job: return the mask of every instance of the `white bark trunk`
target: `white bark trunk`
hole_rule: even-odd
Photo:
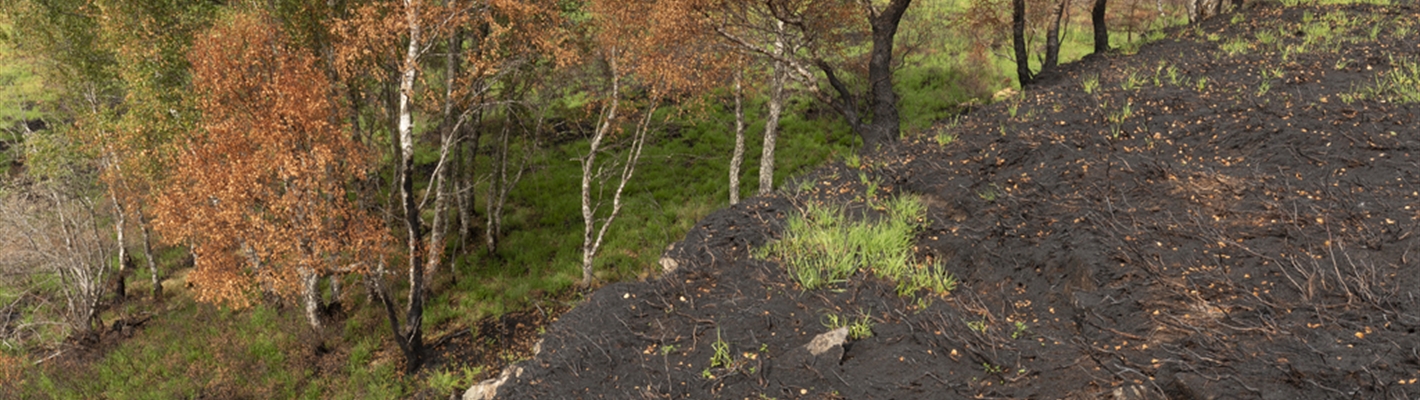
[[[310,268],[305,267],[301,267],[298,271],[302,286],[302,296],[305,314],[311,327],[318,329],[322,327],[320,315],[320,294],[318,284],[318,280],[319,276],[313,272]]]
[[[130,264],[129,257],[125,245],[125,235],[126,215],[122,206],[113,190],[110,189],[110,198],[113,204],[115,216],[116,220],[114,226],[116,233],[116,245],[118,252],[118,259],[119,265],[116,277],[115,295],[120,299],[126,298],[126,278],[127,268]]]
[[[776,39],[774,44],[775,58],[771,80],[768,109],[768,114],[766,119],[761,159],[758,195],[766,195],[772,192],[775,164],[774,155],[777,138],[777,130],[783,106],[785,92],[784,88],[787,75],[787,65],[778,59],[785,58],[784,22],[776,20]]]
[[[498,251],[498,244],[501,234],[501,207],[503,203],[499,200],[504,189],[500,186],[504,183],[506,177],[507,153],[507,139],[510,122],[504,122],[499,138],[495,139],[498,147],[493,150],[493,157],[488,183],[488,192],[485,197],[486,204],[485,209],[486,214],[485,235],[487,250],[490,254]]]
[[[607,106],[601,123],[595,131],[589,143],[589,150],[587,155],[582,161],[581,200],[581,209],[584,222],[584,237],[582,249],[582,267],[583,277],[579,285],[589,287],[593,279],[593,261],[599,243],[592,238],[595,227],[595,215],[591,197],[591,185],[596,158],[602,141],[611,130],[616,119],[619,106],[620,82],[616,61],[615,49],[610,49],[608,58],[611,80],[611,89],[610,102]]]
[[[143,250],[146,264],[151,274],[150,278],[152,286],[151,293],[154,300],[160,299],[162,292],[161,281],[154,253],[151,239],[150,228],[145,214],[141,206],[136,209],[137,216],[143,243]]]
[[[737,71],[734,80],[735,143],[732,158],[730,162],[729,180],[730,204],[735,206],[740,200],[740,176],[745,150],[745,120],[743,108],[742,71]]]
[[[413,164],[414,148],[412,110],[411,101],[417,68],[421,30],[417,0],[404,0],[405,16],[409,31],[407,50],[401,66],[398,99],[398,131],[401,162],[400,175],[400,196],[404,210],[407,229],[409,268],[408,273],[409,287],[405,331],[395,330],[396,340],[406,357],[406,367],[412,371],[422,363],[421,355],[423,351],[422,332],[422,316],[425,293],[425,270],[420,255],[422,231],[419,208],[415,201],[413,190]],[[392,327],[397,327],[397,321],[392,321]]]

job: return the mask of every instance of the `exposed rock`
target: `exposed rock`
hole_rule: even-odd
[[[504,369],[498,378],[485,380],[467,390],[462,397],[463,400],[490,400],[496,397],[499,388],[511,378],[515,378],[522,375],[523,367],[515,365]]]
[[[841,327],[818,335],[805,345],[793,348],[785,357],[785,366],[792,368],[805,366],[818,370],[838,365],[842,361],[845,351],[843,347],[848,335],[848,327]]]
[[[842,345],[846,340],[848,335],[848,328],[844,326],[816,336],[809,344],[804,347],[813,355],[817,357],[823,353],[837,348],[841,353]]]
[[[663,274],[668,275],[679,269],[681,262],[675,258],[672,254],[675,251],[676,247],[675,243],[671,243],[665,250],[658,263],[663,267]]]

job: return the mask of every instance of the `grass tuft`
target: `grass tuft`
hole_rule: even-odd
[[[763,247],[757,255],[767,258],[776,258],[788,269],[789,273],[806,291],[845,281],[855,273],[871,271],[878,277],[897,282],[899,295],[915,297],[925,290],[930,293],[947,294],[956,287],[956,278],[939,263],[921,264],[915,260],[912,251],[914,235],[925,220],[926,208],[915,196],[904,195],[889,200],[881,205],[886,215],[874,220],[850,221],[842,207],[809,204],[801,215],[791,216],[783,239]]]

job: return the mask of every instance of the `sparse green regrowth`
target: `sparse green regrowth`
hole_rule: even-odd
[[[1121,83],[1121,88],[1126,91],[1132,91],[1137,89],[1143,84],[1143,79],[1138,76],[1137,72],[1130,72]]]
[[[988,327],[987,322],[983,319],[979,320],[966,322],[967,327],[971,330],[981,334],[986,334]]]
[[[1277,42],[1277,36],[1273,34],[1270,30],[1262,30],[1255,33],[1254,35],[1258,43],[1265,45],[1271,45]]]
[[[1220,48],[1230,56],[1234,56],[1246,53],[1249,49],[1251,45],[1249,42],[1241,38],[1236,38],[1222,44]]]
[[[814,188],[815,182],[811,179],[800,179],[796,187],[797,191],[795,192],[798,194],[805,194],[810,192]]]
[[[874,323],[871,317],[871,312],[860,312],[859,318],[856,319],[831,313],[825,314],[823,324],[831,330],[843,327],[848,327],[848,338],[851,340],[858,340],[867,338],[873,336],[872,329]]]
[[[1081,86],[1084,92],[1088,94],[1093,94],[1099,87],[1100,82],[1098,75],[1090,75],[1081,81]]]
[[[1397,58],[1392,56],[1390,59],[1391,69],[1380,74],[1373,84],[1364,88],[1358,93],[1359,97],[1389,102],[1405,104],[1410,103],[1420,103],[1420,58]]]
[[[937,144],[944,147],[950,144],[956,140],[956,136],[950,133],[945,132],[941,132],[935,135],[935,140]]]
[[[900,295],[918,295],[923,289],[938,294],[946,294],[956,286],[955,278],[940,265],[919,265],[914,259],[912,252],[913,239],[920,225],[925,221],[926,208],[916,196],[902,195],[879,203],[884,215],[852,221],[841,206],[808,204],[802,214],[789,217],[783,239],[768,244],[756,251],[759,257],[777,259],[804,290],[814,290],[828,285],[843,282],[858,272],[872,272],[877,276],[897,283]]]
[[[977,196],[981,199],[989,203],[992,203],[996,201],[1000,194],[998,190],[994,186],[989,186],[982,189],[977,192]]]
[[[1144,39],[1147,42],[1156,42],[1165,38],[1166,38],[1166,33],[1161,29],[1155,29],[1149,31],[1146,35]]]
[[[1027,337],[1028,333],[1028,325],[1021,321],[1014,321],[1014,329],[1011,335],[1011,339],[1019,339]]]
[[[844,156],[844,162],[847,167],[854,169],[858,169],[862,166],[860,158],[857,153],[849,153]]]
[[[710,362],[710,368],[726,368],[732,365],[733,360],[729,350],[729,343],[725,341],[721,335],[721,333],[717,328],[717,339],[712,344],[713,353]]]
[[[1202,76],[1196,81],[1195,86],[1197,91],[1202,92],[1206,90],[1208,78],[1206,76]]]
[[[1121,136],[1124,122],[1133,116],[1132,101],[1127,99],[1122,107],[1117,111],[1110,112],[1106,115],[1106,119],[1110,126],[1112,139]]]

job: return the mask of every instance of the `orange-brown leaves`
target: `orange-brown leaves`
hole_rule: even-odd
[[[181,145],[170,185],[159,200],[157,226],[170,241],[192,245],[199,260],[189,279],[199,287],[198,299],[244,305],[256,283],[284,294],[295,293],[298,268],[321,273],[370,259],[370,253],[382,250],[387,238],[378,219],[352,207],[345,186],[365,173],[370,155],[343,131],[336,106],[330,101],[330,82],[309,53],[286,43],[277,24],[261,12],[243,12],[219,23],[197,41],[189,53],[195,93],[202,116],[200,128],[192,132]]]
[[[703,0],[598,0],[590,2],[590,10],[596,22],[596,45],[602,53],[600,57],[613,57],[622,72],[632,77],[653,98],[668,96],[699,93],[723,84],[728,78],[733,59],[732,54],[719,44],[713,25],[708,24],[702,10]]]
[[[556,0],[493,0],[485,2],[435,1],[413,0],[411,5],[417,7],[422,34],[420,47],[424,50],[447,43],[447,38],[462,30],[465,39],[463,57],[468,66],[455,81],[455,97],[462,97],[464,91],[483,86],[484,80],[499,75],[505,68],[542,59],[549,60],[560,66],[575,62],[578,56],[570,46],[570,33]],[[404,2],[377,2],[364,5],[352,11],[351,16],[333,23],[330,32],[337,41],[334,66],[340,79],[347,82],[367,76],[380,80],[388,77],[375,71],[396,69],[402,60],[409,33]],[[417,104],[436,104],[436,102],[422,101]]]

